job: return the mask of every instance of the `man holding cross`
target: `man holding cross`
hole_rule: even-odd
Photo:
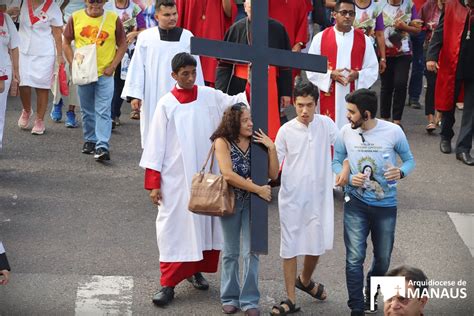
[[[291,68],[269,66],[268,95],[268,135],[273,141],[280,126],[280,110],[290,105],[291,101],[292,77]],[[250,74],[250,68],[248,63],[235,63],[227,61],[220,61],[217,69],[216,82],[216,88],[232,95],[248,90],[252,80]],[[230,42],[240,43],[249,45],[252,43],[251,24],[251,0],[246,0],[244,6],[246,12],[248,17],[240,20],[232,25],[226,34],[224,40]],[[291,49],[290,43],[287,32],[282,24],[276,20],[270,19],[268,24],[269,30],[269,47],[287,50]]]
[[[345,96],[356,89],[365,88],[370,88],[378,78],[378,71],[379,67],[374,48],[369,38],[361,31],[352,27],[355,16],[355,5],[353,0],[338,0],[333,15],[335,19],[336,23],[334,27],[330,27],[319,33],[315,36],[309,49],[309,53],[326,56],[328,57],[328,71],[325,73],[320,73],[308,72],[308,79],[319,88],[322,92],[320,100],[320,113],[331,117],[336,123],[339,129],[347,123],[345,116]]]

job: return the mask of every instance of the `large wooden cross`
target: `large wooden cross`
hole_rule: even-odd
[[[268,45],[268,0],[257,0],[252,2],[252,21],[251,25],[252,39],[251,46],[223,41],[216,41],[193,37],[191,41],[191,54],[201,55],[228,60],[243,61],[252,63],[251,72],[252,83],[251,88],[251,101],[253,121],[255,126],[267,132],[268,90],[268,65],[288,67],[325,73],[327,69],[327,58],[315,55],[296,53],[290,51],[271,48]],[[259,254],[268,254],[268,203],[252,193],[251,200],[251,252]],[[268,180],[268,159],[266,149],[260,145],[252,144],[251,167],[251,179],[258,184],[266,184]]]

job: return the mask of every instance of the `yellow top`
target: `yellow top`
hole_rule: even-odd
[[[116,53],[116,39],[115,35],[117,19],[118,18],[116,14],[109,11],[104,13],[106,16],[100,35],[97,36],[104,16],[94,18],[87,15],[85,9],[76,11],[72,14],[74,26],[75,47],[78,48],[95,43],[97,50],[97,60],[98,76],[102,75],[105,68],[107,68],[112,62]]]

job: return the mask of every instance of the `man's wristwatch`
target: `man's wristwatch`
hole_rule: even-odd
[[[386,62],[386,59],[384,58],[380,58],[380,61]]]
[[[401,169],[399,170],[400,174],[400,179],[402,179],[406,176],[405,175]]]

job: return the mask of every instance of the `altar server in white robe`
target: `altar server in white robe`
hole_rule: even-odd
[[[309,53],[328,57],[328,69],[326,73],[307,72],[308,79],[322,91],[320,102],[320,114],[332,117],[339,129],[347,123],[346,117],[345,96],[356,89],[365,88],[370,88],[378,78],[379,66],[376,54],[371,41],[363,32],[352,27],[355,16],[355,5],[353,0],[338,0],[333,15],[336,22],[335,26],[326,29],[315,36],[309,49]]]
[[[192,178],[201,168],[211,147],[210,137],[218,126],[226,108],[238,102],[247,103],[245,92],[231,97],[218,90],[208,87],[195,85],[197,60],[188,53],[179,53],[172,60],[173,77],[177,82],[173,90],[161,98],[156,108],[140,163],[141,167],[146,169],[145,178],[145,189],[149,189],[152,202],[160,206],[156,222],[157,240],[160,254],[161,290],[154,295],[153,302],[159,306],[167,305],[174,298],[174,287],[186,278],[198,289],[207,289],[209,285],[200,272],[216,273],[220,251],[223,243],[221,227],[218,218],[191,213],[188,208]]]
[[[297,117],[281,127],[277,135],[275,143],[279,162],[282,167],[281,186],[278,196],[281,233],[280,255],[283,259],[284,274],[288,300],[279,305],[274,306],[272,312],[281,314],[283,308],[285,311],[298,309],[296,305],[295,286],[317,299],[322,300],[327,299],[323,284],[312,281],[312,276],[320,256],[333,247],[334,221],[333,182],[331,164],[331,147],[336,141],[338,129],[333,121],[327,116],[315,114],[317,101],[319,96],[318,89],[310,81],[304,81],[297,84],[294,89],[293,95]],[[297,259],[299,255],[304,255],[304,267],[301,273],[297,277]]]
[[[150,28],[140,33],[138,37],[134,53],[129,66],[123,90],[121,95],[123,99],[131,99],[132,110],[137,111],[140,109],[140,120],[141,142],[143,148],[147,136],[156,106],[160,98],[170,91],[173,87],[175,82],[171,76],[171,60],[177,53],[184,52],[190,52],[190,40],[193,35],[190,31],[176,26],[178,17],[175,2],[171,0],[157,2],[155,16],[158,21],[158,26]],[[198,58],[196,85],[204,85],[204,81],[201,66]]]

